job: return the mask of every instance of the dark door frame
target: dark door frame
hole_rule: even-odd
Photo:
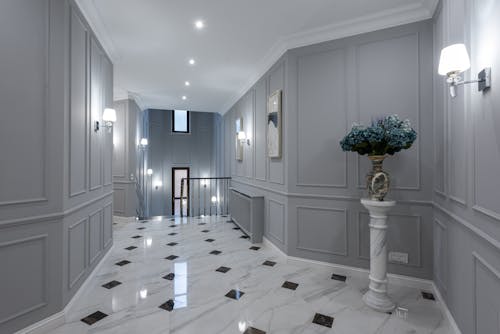
[[[171,173],[172,183],[171,191],[172,205],[172,215],[175,215],[175,200],[181,200],[182,202],[183,197],[175,197],[175,190],[176,185],[175,182],[175,171],[178,170],[187,170],[187,176],[189,179],[190,175],[190,167],[172,167]],[[185,199],[189,199],[190,191],[189,182],[186,182],[187,190]],[[187,211],[187,216],[189,216],[189,206],[187,206],[188,212]]]

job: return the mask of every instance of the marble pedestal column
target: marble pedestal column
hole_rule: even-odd
[[[369,277],[370,281],[368,290],[363,297],[365,304],[378,311],[385,312],[391,311],[395,308],[395,304],[391,301],[387,294],[387,287],[388,283],[387,278],[387,214],[396,203],[395,201],[376,201],[368,199],[361,199],[361,203],[368,209],[370,216],[370,273]]]

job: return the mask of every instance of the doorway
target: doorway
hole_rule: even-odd
[[[184,181],[184,195],[185,196],[181,197],[181,182],[183,178],[189,178],[190,172],[190,167],[173,167],[172,170],[172,216],[181,216],[181,201],[184,200],[183,207],[183,215],[188,217],[188,207],[187,203],[189,196],[189,182]]]

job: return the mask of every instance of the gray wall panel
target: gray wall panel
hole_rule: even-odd
[[[385,169],[390,173],[392,184],[390,197],[399,203],[393,214],[390,238],[391,250],[409,253],[409,264],[390,264],[389,272],[427,278],[432,277],[432,241],[433,225],[431,196],[433,189],[432,163],[433,147],[432,84],[432,20],[416,23],[290,50],[248,91],[255,91],[255,103],[252,116],[248,116],[244,96],[224,116],[225,124],[233,129],[226,132],[225,145],[232,152],[226,164],[230,169],[234,186],[239,190],[257,191],[265,196],[267,209],[274,208],[270,199],[275,198],[283,204],[285,215],[267,215],[265,225],[266,237],[290,255],[366,268],[368,267],[368,230],[366,216],[360,222],[358,216],[363,210],[358,199],[366,195],[364,180],[369,168],[368,158],[342,152],[339,143],[349,129],[352,122],[370,123],[372,119],[391,114],[410,119],[420,136],[412,148],[386,160]],[[258,115],[266,111],[265,100],[278,88],[283,90],[283,159],[267,159],[267,173],[264,181],[260,157],[265,151],[265,117],[261,121]],[[241,162],[234,160],[234,119],[243,113],[245,124],[263,139],[253,140],[255,156],[255,175],[251,179],[244,170],[246,155]],[[303,207],[345,210],[341,212],[309,209]],[[262,97],[263,82],[267,83],[267,95]],[[426,146],[426,156],[423,160],[419,151]],[[249,126],[248,120],[255,122]]]
[[[348,121],[347,116],[347,88],[345,84],[347,77],[346,49],[338,49],[299,57],[297,62],[298,82],[298,116],[297,151],[298,162],[297,171],[297,185],[304,186],[329,187],[347,187],[347,154],[343,153],[336,138],[332,137],[331,133],[346,133]]]
[[[0,262],[3,266],[0,282],[2,289],[2,297],[4,301],[9,301],[9,307],[2,305],[0,313],[0,325],[21,316],[34,311],[47,305],[48,301],[48,296],[47,285],[49,277],[47,246],[48,234],[42,234],[0,243]],[[15,287],[22,287],[22,294]]]
[[[46,145],[47,130],[46,124],[49,113],[47,83],[49,79],[48,58],[49,42],[49,0],[8,0],[2,2],[2,7],[0,11],[0,44],[2,48],[2,60],[0,64],[0,74],[2,78],[9,78],[9,80],[2,80],[0,84],[0,100],[2,104],[0,127],[0,142],[15,145],[15,150],[11,150],[0,158],[0,164],[2,168],[0,175],[0,207],[16,203],[28,203],[46,200]]]
[[[463,73],[465,79],[473,79],[484,66],[492,66],[493,79],[499,79],[500,56],[492,52],[491,45],[495,45],[500,27],[497,19],[500,15],[500,3],[488,0],[460,1],[442,0],[434,18],[434,80],[435,84],[434,107],[434,133],[443,135],[435,138],[436,153],[434,162],[435,182],[435,226],[434,279],[462,333],[499,333],[498,312],[500,307],[498,303],[500,287],[500,218],[498,202],[500,184],[494,172],[500,169],[500,144],[497,139],[500,126],[498,111],[500,100],[499,90],[494,88],[485,94],[478,92],[475,85],[459,87],[455,100],[449,97],[443,78],[436,73],[441,48],[454,43],[465,43],[470,55],[471,69]]]
[[[87,103],[88,99],[87,94],[87,29],[77,13],[72,10],[70,16],[71,23],[70,62],[71,66],[70,87],[70,120],[69,135],[70,139],[69,156],[70,160],[69,167],[69,182],[70,186],[69,193],[70,197],[79,195],[87,191],[86,165],[87,149]]]
[[[89,215],[89,243],[88,254],[89,264],[93,265],[100,254],[99,254],[102,248],[102,229],[103,231],[102,222],[102,211],[100,210],[93,213]]]
[[[348,255],[348,214],[346,209],[340,209],[324,207],[302,206],[297,206],[297,244],[296,248],[302,250],[346,256]]]
[[[85,218],[68,227],[68,247],[69,253],[68,258],[69,262],[68,287],[70,289],[84,276],[87,265],[87,251],[88,229],[89,218]]]
[[[0,294],[11,302],[0,305],[0,333],[11,333],[60,311],[92,271],[93,266],[88,266],[88,230],[86,221],[91,213],[101,211],[111,200],[111,187],[102,185],[109,182],[112,146],[110,134],[95,133],[90,121],[89,94],[92,93],[93,120],[100,120],[104,108],[111,101],[112,83],[112,64],[72,0],[8,0],[0,2],[0,43],[3,47],[0,69],[3,78],[9,78],[7,87],[1,86],[0,139],[6,143],[15,143],[15,147],[0,159],[2,174],[0,180],[0,262],[5,270],[0,277]],[[103,255],[102,244],[104,231],[110,247],[110,229],[104,230],[92,230],[99,241],[100,256],[95,258],[94,266]],[[90,39],[92,39],[93,62],[92,81],[90,74]],[[89,147],[91,137],[93,147],[91,165]],[[89,181],[92,181],[93,193],[89,192]],[[89,165],[94,168],[91,174]]]
[[[216,175],[216,156],[215,145],[216,137],[215,132],[217,124],[220,120],[220,115],[212,113],[196,112],[190,112],[190,134],[172,133],[172,111],[149,109],[148,124],[150,133],[149,162],[154,172],[153,176],[147,178],[146,186],[148,195],[151,199],[149,209],[149,215],[172,215],[172,209],[171,201],[172,173],[172,167],[190,167],[190,177],[212,177],[225,175]],[[211,186],[215,191],[215,185],[207,185],[207,195],[210,191]],[[156,189],[155,185],[158,181],[162,182],[162,186]],[[206,198],[207,203],[211,200],[208,194]],[[190,190],[198,192],[198,188]]]

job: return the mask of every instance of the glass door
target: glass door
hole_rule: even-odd
[[[181,182],[183,178],[189,178],[190,171],[188,167],[173,167],[172,170],[172,215],[177,216],[181,216],[181,200],[184,201],[183,206],[183,215],[188,217],[188,207],[187,203],[189,196],[189,182],[185,181],[183,186],[185,187],[183,197],[181,197]]]

